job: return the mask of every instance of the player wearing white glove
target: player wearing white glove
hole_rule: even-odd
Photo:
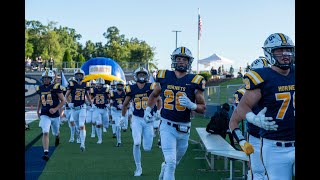
[[[252,112],[248,112],[246,115],[246,117],[247,121],[257,126],[266,130],[277,130],[278,125],[274,122],[276,121],[270,121],[274,119],[271,117],[265,117],[265,112],[266,114],[267,108],[265,107],[256,115]]]
[[[195,103],[191,102],[191,101],[184,93],[183,95],[179,97],[179,99],[180,105],[184,106],[191,110],[195,110],[197,107],[197,105]]]

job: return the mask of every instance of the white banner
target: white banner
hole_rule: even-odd
[[[89,68],[89,74],[104,74],[111,75],[112,70],[112,66],[108,65],[91,65]]]

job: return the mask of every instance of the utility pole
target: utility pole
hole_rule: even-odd
[[[175,30],[171,31],[176,33],[176,49],[177,47],[177,33],[182,31]]]

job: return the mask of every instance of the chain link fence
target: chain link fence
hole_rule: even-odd
[[[218,86],[209,86],[205,88],[204,97],[207,105],[206,112],[204,115],[204,117],[209,118],[218,110],[219,110],[221,105],[224,103],[228,103],[231,105],[233,105],[234,104],[233,95],[243,84],[234,84],[236,85]]]

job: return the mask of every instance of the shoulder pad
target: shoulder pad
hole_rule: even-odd
[[[130,85],[125,87],[125,92],[127,93],[131,92],[131,90]]]
[[[157,74],[157,78],[165,78],[166,70],[159,70]]]
[[[150,90],[154,90],[156,85],[156,83],[154,81],[152,84],[151,82],[150,89]]]
[[[251,70],[244,75],[247,77],[256,85],[264,82],[264,81],[261,77],[256,71],[252,70]]]
[[[61,84],[58,83],[54,84],[53,89],[58,89],[60,85]]]
[[[203,79],[203,76],[199,75],[195,75],[192,80],[191,83],[200,84],[201,80]]]

